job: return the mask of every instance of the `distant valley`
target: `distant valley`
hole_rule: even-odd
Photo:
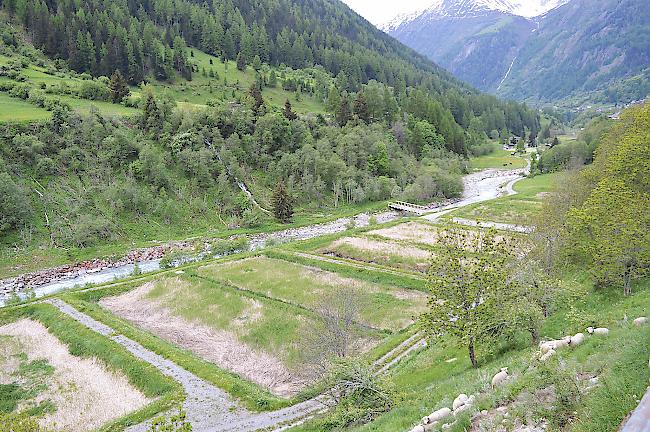
[[[586,103],[599,103],[613,105],[644,99],[650,91],[650,13],[645,2],[638,0],[605,0],[593,1],[581,0],[520,3],[497,0],[440,0],[424,11],[408,16],[399,17],[382,26],[384,31],[428,57],[461,79],[480,89],[502,97],[542,105],[553,102],[571,106],[579,106]]]

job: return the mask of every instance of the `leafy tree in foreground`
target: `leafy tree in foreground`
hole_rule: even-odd
[[[118,69],[112,75],[109,84],[109,88],[111,99],[113,103],[120,103],[125,98],[129,96],[130,92],[128,85],[122,74]]]
[[[500,315],[502,307],[501,301],[507,281],[505,266],[508,260],[509,252],[506,243],[497,237],[494,230],[476,232],[457,228],[451,228],[441,232],[439,239],[440,250],[432,261],[429,273],[429,287],[430,291],[429,310],[421,316],[421,321],[424,327],[431,336],[445,334],[456,338],[468,348],[469,357],[473,367],[477,368],[476,345],[480,341],[496,337],[499,333],[502,321]]]
[[[595,163],[581,173],[582,178],[594,186],[582,205],[568,212],[568,227],[569,237],[568,252],[577,263],[585,265],[601,286],[609,284],[622,287],[625,295],[631,295],[633,280],[645,275],[650,267],[650,204],[650,159],[648,155],[650,148],[650,104],[628,111],[617,124],[603,139],[597,150]]]
[[[283,181],[280,181],[277,186],[273,194],[272,200],[273,212],[276,219],[282,223],[288,223],[291,221],[293,214],[293,201],[289,194]]]
[[[643,197],[636,194],[619,180],[606,178],[598,186],[580,209],[571,211],[569,215],[569,223],[574,246],[585,259],[589,270],[600,283],[610,282],[623,287],[624,295],[630,295],[632,291],[632,281],[646,273],[650,260],[650,216],[648,212],[650,201],[647,194]]]

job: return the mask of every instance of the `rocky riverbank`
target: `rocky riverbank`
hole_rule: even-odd
[[[23,274],[17,277],[0,280],[0,297],[10,296],[15,293],[28,291],[37,287],[54,282],[77,278],[85,274],[93,273],[112,268],[159,259],[170,253],[189,250],[193,249],[193,243],[186,241],[175,241],[160,245],[133,250],[118,260],[104,259],[96,259],[42,270],[35,272]]]

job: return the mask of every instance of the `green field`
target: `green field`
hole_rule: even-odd
[[[333,291],[343,289],[350,289],[353,294],[359,297],[362,308],[360,314],[365,324],[384,329],[398,330],[412,323],[412,317],[423,311],[427,296],[420,292],[367,282],[338,275],[334,273],[280,260],[261,257],[255,258],[202,267],[197,270],[198,274],[267,296],[312,309],[318,306],[322,298]]]
[[[51,113],[44,109],[31,104],[23,100],[10,97],[8,94],[0,93],[0,122],[22,122],[46,120],[50,118]]]
[[[471,170],[476,171],[490,168],[509,169],[517,169],[526,167],[526,160],[522,157],[516,156],[512,156],[510,151],[499,149],[487,155],[474,158],[471,158],[469,166]]]
[[[158,94],[165,94],[175,100],[181,109],[192,110],[205,109],[210,101],[221,101],[232,100],[234,94],[240,96],[247,94],[251,86],[255,81],[255,72],[250,66],[244,71],[239,71],[234,60],[224,63],[217,57],[213,56],[192,48],[193,56],[189,60],[198,67],[199,72],[194,73],[191,82],[178,78],[171,82],[152,82],[148,85]],[[77,74],[58,71],[49,72],[47,68],[31,64],[21,71],[26,83],[38,88],[42,86],[51,89],[75,90],[83,81]],[[287,99],[291,102],[295,111],[301,113],[324,113],[324,104],[309,94],[302,94],[298,97],[296,93],[283,90],[280,79],[275,88],[267,87],[263,88],[263,97],[269,106],[282,107]],[[45,110],[22,100],[10,98],[7,93],[0,93],[0,122],[19,122],[45,120],[51,115]],[[53,95],[68,103],[75,110],[81,113],[88,113],[92,106],[105,116],[125,116],[137,114],[140,110],[108,102],[87,100],[68,95],[58,95]],[[13,58],[0,55],[0,65],[7,65]],[[133,86],[131,90],[134,98],[140,97],[141,93],[139,88]],[[204,68],[208,74],[211,69],[216,77],[203,76]],[[8,77],[0,77],[0,82],[12,82]]]
[[[527,178],[516,183],[513,187],[518,194],[467,206],[448,214],[446,218],[455,217],[483,221],[518,224],[532,224],[541,208],[544,194],[551,192],[555,182],[561,180],[563,174],[553,173]]]

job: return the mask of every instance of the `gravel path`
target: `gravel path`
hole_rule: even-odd
[[[95,332],[111,339],[124,347],[135,356],[158,368],[161,372],[180,383],[187,394],[183,407],[187,415],[187,420],[192,424],[194,432],[252,432],[260,430],[279,431],[298,424],[311,417],[327,409],[327,397],[322,395],[286,408],[271,412],[253,413],[243,408],[226,392],[189,372],[172,362],[145,348],[138,343],[122,335],[118,335],[112,328],[92,318],[59,299],[53,299],[45,301]],[[379,372],[383,372],[413,350],[415,346],[419,347],[418,335],[416,334],[392,350],[376,362],[375,366],[382,366]],[[142,423],[126,430],[130,432],[145,432],[148,428],[148,423]],[[388,358],[392,358],[391,362],[385,363]]]
[[[251,418],[253,414],[244,409],[223,390],[201,379],[172,362],[145,348],[138,343],[122,335],[117,335],[113,329],[95,320],[59,299],[54,299],[47,302],[92,330],[107,337],[123,346],[135,356],[149,363],[157,368],[164,374],[179,382],[184,388],[187,396],[183,405],[188,421],[192,423],[194,431],[223,431],[230,430],[229,425],[234,424],[243,418]],[[146,423],[127,429],[134,432],[146,431],[148,427]],[[253,431],[255,428],[241,428],[240,431]]]
[[[377,374],[382,374],[406,357],[416,350],[427,346],[426,340],[421,333],[416,333],[403,342],[395,348],[386,354],[374,363],[374,366],[378,367]]]

